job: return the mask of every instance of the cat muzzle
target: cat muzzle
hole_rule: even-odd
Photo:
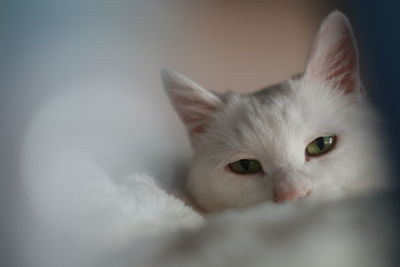
[[[297,178],[293,178],[290,176],[285,175],[281,175],[274,180],[273,187],[273,201],[277,203],[281,203],[286,201],[297,200],[308,196],[311,192],[310,183],[306,178],[297,176]]]

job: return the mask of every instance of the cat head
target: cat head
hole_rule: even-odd
[[[374,135],[375,117],[368,104],[359,78],[357,52],[350,24],[342,13],[335,11],[329,15],[321,25],[310,51],[304,74],[251,94],[242,94],[230,92],[219,95],[205,89],[181,75],[167,70],[162,71],[163,84],[175,108],[186,127],[194,150],[194,155],[187,183],[188,190],[199,206],[209,211],[219,210],[229,207],[241,207],[264,201],[282,202],[307,197],[331,198],[340,195],[344,192],[355,192],[376,186],[378,165],[376,141]]]

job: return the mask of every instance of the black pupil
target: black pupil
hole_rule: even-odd
[[[320,137],[315,140],[316,144],[320,150],[323,150],[325,146],[324,139],[323,137]]]
[[[248,160],[242,159],[244,160],[240,160],[240,163],[244,170],[247,171],[249,170],[250,164],[250,160]]]

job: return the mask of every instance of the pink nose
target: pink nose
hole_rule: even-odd
[[[273,197],[274,202],[279,203],[286,202],[284,201],[296,200],[304,197],[308,195],[309,193],[310,192],[302,191],[292,191],[290,192],[275,192],[274,195],[274,199]]]

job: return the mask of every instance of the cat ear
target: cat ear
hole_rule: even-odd
[[[213,112],[217,110],[221,104],[220,98],[211,92],[203,88],[179,73],[164,69],[161,72],[161,76],[164,87],[168,94],[177,112],[184,123],[191,137],[194,135],[200,134],[205,131],[205,129]]]
[[[358,70],[358,56],[355,39],[354,39],[351,26],[346,16],[342,13],[338,11],[334,11],[323,21],[317,34],[313,42],[307,63],[304,78],[309,79],[318,79],[331,82],[335,88],[342,90],[346,93],[356,92],[361,90],[361,85]]]

